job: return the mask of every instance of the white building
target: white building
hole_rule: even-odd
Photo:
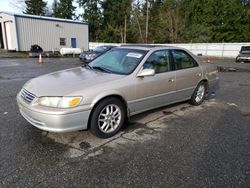
[[[42,47],[44,51],[58,51],[62,48],[68,47],[79,48],[84,50],[88,50],[89,46],[89,33],[88,24],[80,21],[71,20],[40,16],[29,15],[25,14],[18,14],[6,12],[0,12],[0,47],[7,50],[20,51],[29,51],[31,46],[32,45],[36,44]]]

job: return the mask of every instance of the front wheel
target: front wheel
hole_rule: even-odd
[[[121,128],[124,122],[125,116],[125,109],[123,104],[119,99],[115,98],[108,98],[103,100],[95,107],[95,108],[91,117],[90,127],[90,131],[95,135],[98,137],[103,138],[107,138],[111,137],[117,133]]]
[[[195,105],[199,105],[204,101],[206,94],[206,83],[204,82],[200,82],[196,88],[190,100],[190,104]]]

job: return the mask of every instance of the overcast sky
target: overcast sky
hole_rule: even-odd
[[[10,0],[2,0],[0,3],[0,10],[2,11],[13,12],[17,12],[14,7],[12,7],[10,3],[12,1]]]
[[[21,3],[19,2],[24,2],[24,0],[0,0],[0,11],[12,12],[17,13],[22,13],[22,11],[23,11],[21,7],[22,7]],[[77,14],[79,14],[83,12],[82,9],[77,8]],[[49,6],[50,5],[51,5],[53,1],[54,0],[47,0]],[[78,6],[77,5],[74,1],[74,6]]]

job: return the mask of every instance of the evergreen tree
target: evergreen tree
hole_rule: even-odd
[[[164,42],[164,40],[161,35],[162,31],[162,26],[163,25],[159,24],[160,20],[160,10],[162,6],[162,0],[150,0],[148,1],[149,15],[149,20],[148,33],[149,31],[148,38],[148,42],[151,43],[159,43]],[[146,18],[147,5],[145,2],[145,9],[144,7],[145,13],[144,12]]]
[[[55,17],[57,16],[55,15],[57,11],[58,7],[58,1],[57,0],[53,0],[52,7],[51,8],[52,12],[52,16]]]
[[[68,19],[72,19],[75,15],[75,11],[76,7],[74,6],[73,5],[73,1],[69,0],[60,0],[60,2],[58,2],[57,9],[56,7],[53,13],[54,18],[55,17]]]
[[[102,24],[102,17],[100,9],[100,0],[90,0],[88,1],[84,0],[80,0],[79,2],[78,0],[79,5],[84,8],[84,12],[83,17],[86,22],[88,22],[89,26],[90,41],[98,41],[100,40],[100,36]]]
[[[218,1],[206,0],[194,0],[190,2],[189,0],[182,0],[182,12],[184,17],[182,34],[185,38],[184,39],[185,42],[240,42],[249,41],[250,37],[249,35],[250,25],[249,18],[247,15],[247,1],[231,0],[222,0]]]
[[[102,5],[103,13],[103,37],[102,37],[105,42],[124,42],[124,39],[127,34],[125,31],[125,25],[126,25],[130,22],[130,18],[132,7],[132,0],[104,0],[101,5]]]
[[[219,1],[208,1],[206,4],[207,9],[206,7],[204,14],[206,15],[204,19],[205,22],[210,31],[211,42],[233,42],[244,41],[246,42],[250,40],[249,36],[250,22],[248,17],[247,16],[247,12],[245,8],[244,10],[244,4],[237,0],[221,0]]]
[[[42,0],[25,0],[26,9],[25,10],[23,13],[27,14],[38,15],[45,15],[46,11],[46,7],[47,3]]]
[[[183,0],[181,4],[181,10],[183,19],[182,22],[182,29],[181,33],[184,39],[184,41],[189,42],[208,42],[211,40],[210,31],[205,21],[204,21],[208,15],[205,14],[205,9],[209,9],[204,4],[206,0],[195,0],[191,1],[187,0]]]
[[[84,10],[83,18],[89,23],[91,41],[115,42],[160,43],[197,42],[249,42],[250,38],[250,0],[222,0],[218,1],[210,0],[127,0],[78,0],[78,2]],[[147,14],[148,16],[148,34],[146,38]],[[148,1],[148,10],[146,5]]]

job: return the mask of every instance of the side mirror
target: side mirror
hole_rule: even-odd
[[[145,69],[141,70],[139,74],[138,73],[137,77],[153,76],[155,75],[155,70],[153,69]]]

